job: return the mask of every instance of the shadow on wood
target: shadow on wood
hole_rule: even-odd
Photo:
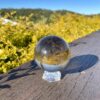
[[[0,85],[1,90],[2,89],[7,88],[11,88],[11,86],[7,84],[2,84],[4,85]]]
[[[8,84],[5,84],[5,82],[19,78],[24,77],[30,75],[35,75],[34,70],[38,70],[39,69],[36,64],[35,61],[31,61],[22,65],[17,68],[11,70],[8,74],[4,75],[2,75],[1,74],[0,79],[2,82],[0,82],[0,88],[3,88],[1,89],[5,88],[9,88],[12,87]],[[4,81],[2,81],[3,78]]]
[[[84,44],[86,45],[88,43],[84,42],[77,42],[75,41],[69,44],[70,48],[71,47]]]
[[[96,55],[89,54],[87,55],[82,55],[74,57],[71,59],[67,66],[62,73],[62,79],[66,74],[73,73],[80,72],[85,70],[91,67],[97,63],[99,59],[98,58]]]
[[[38,70],[40,68],[35,67],[37,66],[35,62],[36,61],[31,61],[27,63],[22,65],[22,66],[9,72],[9,73],[7,81],[12,80],[18,78],[24,77],[28,75],[35,75],[34,70]]]

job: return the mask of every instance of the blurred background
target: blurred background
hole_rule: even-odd
[[[9,72],[9,70],[19,66],[24,63],[26,62],[34,59],[34,49],[38,41],[43,37],[49,35],[54,35],[62,37],[65,41],[69,42],[69,43],[77,39],[92,33],[93,32],[100,30],[100,1],[98,0],[71,0],[22,0],[0,0],[0,74]]]

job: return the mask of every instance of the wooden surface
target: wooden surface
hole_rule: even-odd
[[[42,72],[36,65],[34,61],[31,61],[23,65],[19,68],[13,70],[7,74],[3,75],[0,75],[0,100],[100,100],[100,60],[99,62],[100,54],[100,31],[93,33],[90,35],[83,38],[77,40],[70,44],[71,48],[72,56],[71,60],[64,72],[63,71],[62,79],[61,81],[52,83],[49,83],[43,80],[42,79]]]

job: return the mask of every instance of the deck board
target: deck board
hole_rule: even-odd
[[[3,75],[0,75],[0,100],[100,100],[100,56],[100,31],[99,31],[92,33],[92,34],[85,37],[79,39],[75,41],[70,44],[71,50],[71,60],[64,72],[62,76],[63,76],[61,81],[52,83],[49,83],[43,80],[42,79],[42,75],[43,73],[41,69],[37,67],[37,66],[34,61],[31,61],[24,64],[18,68],[16,68],[11,71],[7,74]]]

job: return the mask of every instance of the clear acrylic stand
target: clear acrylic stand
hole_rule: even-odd
[[[61,72],[60,71],[52,72],[44,71],[42,78],[43,79],[49,82],[54,82],[62,80],[61,79]]]

